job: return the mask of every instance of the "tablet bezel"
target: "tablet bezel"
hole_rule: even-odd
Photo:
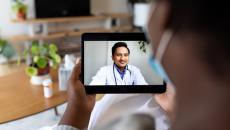
[[[87,94],[97,94],[102,93],[100,94],[109,93],[164,93],[166,90],[166,84],[164,81],[163,85],[135,85],[135,87],[132,86],[134,85],[106,85],[95,85],[97,86],[89,85],[84,85]],[[81,43],[82,41],[81,52],[81,65],[82,63],[81,72],[81,78],[83,85],[84,83],[84,41],[146,41],[146,37],[145,37],[144,33],[83,33],[82,36]]]

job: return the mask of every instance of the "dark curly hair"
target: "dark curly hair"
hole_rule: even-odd
[[[112,48],[112,55],[113,57],[115,53],[117,48],[119,47],[123,47],[127,48],[129,55],[130,53],[130,51],[126,43],[124,42],[118,42],[114,44]]]

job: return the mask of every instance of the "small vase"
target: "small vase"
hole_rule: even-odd
[[[36,76],[32,76],[30,81],[32,81],[30,82],[34,85],[42,85],[43,81],[46,79],[51,78],[49,74],[50,70],[50,67],[48,66],[44,68],[39,68],[38,70],[38,74]]]
[[[48,66],[44,68],[39,68],[38,70],[38,74],[36,75],[40,76],[44,75],[49,74],[50,70],[50,67]]]
[[[44,75],[37,76],[39,75],[33,76],[32,75],[30,82],[34,85],[42,85],[42,84],[45,79],[49,79],[50,77],[50,75],[48,74]]]
[[[25,20],[26,18],[26,13],[24,11],[20,10],[17,12],[17,18],[20,20]]]

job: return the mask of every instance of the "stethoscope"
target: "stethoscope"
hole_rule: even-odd
[[[115,67],[115,62],[113,65],[113,73],[116,86],[117,84],[117,82],[114,69]],[[130,75],[130,80],[131,78],[131,74],[132,74],[130,70],[128,68],[128,64],[125,69],[129,71]],[[134,83],[135,82],[131,83],[134,84]],[[126,86],[126,81],[125,84]]]

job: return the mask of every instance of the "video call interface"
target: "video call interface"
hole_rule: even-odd
[[[125,85],[129,86],[138,85],[163,85],[163,81],[154,71],[151,67],[149,63],[149,59],[151,55],[151,46],[144,41],[84,41],[84,48],[83,52],[84,56],[84,85],[91,86],[104,86]]]

